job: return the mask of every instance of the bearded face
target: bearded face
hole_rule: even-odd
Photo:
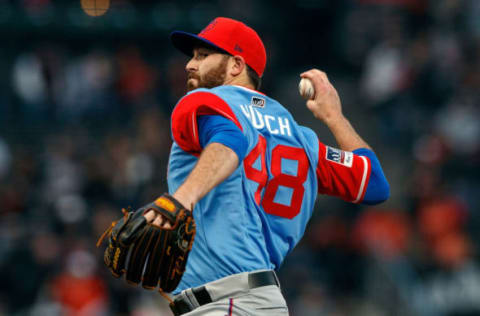
[[[187,66],[188,73],[187,82],[187,91],[191,91],[198,88],[211,88],[219,86],[224,84],[226,76],[227,69],[227,65],[229,56],[225,55],[220,55],[220,62],[216,61],[212,58],[209,59],[208,56],[201,60],[199,66],[194,70],[189,70]]]

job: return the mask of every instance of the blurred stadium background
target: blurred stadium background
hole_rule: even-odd
[[[352,205],[319,195],[316,211],[304,238],[279,271],[292,316],[335,315],[429,315],[440,316],[480,315],[480,273],[478,245],[480,233],[480,0],[336,0],[256,1],[252,0],[180,1],[112,0],[104,16],[92,18],[83,12],[80,0],[0,0],[0,311],[0,315],[171,315],[159,294],[128,286],[110,276],[102,264],[102,252],[94,244],[110,221],[120,216],[120,207],[144,205],[166,190],[166,166],[170,144],[169,114],[185,87],[184,57],[170,46],[168,35],[174,28],[197,32],[215,16],[225,16],[243,20],[257,30],[267,45],[268,61],[262,90],[290,108],[299,122],[314,128],[326,144],[335,144],[327,129],[312,118],[297,92],[298,73],[313,67],[327,71],[343,101],[344,111],[358,131],[375,148],[391,186],[391,198],[387,203],[374,207]]]

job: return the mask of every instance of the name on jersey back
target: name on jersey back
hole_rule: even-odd
[[[266,114],[265,115],[261,113],[251,105],[239,105],[244,115],[250,120],[252,124],[255,129],[262,129],[266,128],[270,133],[270,134],[277,135],[277,134],[291,136],[291,131],[289,121],[286,117],[274,116]]]

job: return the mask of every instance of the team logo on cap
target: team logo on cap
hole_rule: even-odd
[[[243,51],[243,50],[237,43],[234,48],[234,50],[239,52],[242,53]]]
[[[204,28],[199,34],[199,36],[201,36],[210,31],[214,28],[215,28],[216,24],[218,23],[216,18],[214,21],[213,21]]]
[[[255,107],[265,108],[265,99],[258,97],[253,96],[251,101],[251,105]]]

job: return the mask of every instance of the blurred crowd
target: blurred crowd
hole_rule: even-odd
[[[392,191],[390,201],[374,207],[350,204],[320,195],[304,238],[278,271],[292,316],[329,315],[386,315],[455,316],[480,315],[480,264],[477,245],[480,237],[480,0],[368,0],[265,2],[246,1],[239,6],[235,1],[206,2],[191,9],[163,1],[138,1],[137,12],[161,5],[184,13],[193,32],[216,16],[231,16],[252,25],[266,41],[269,58],[262,91],[289,107],[298,121],[313,128],[327,145],[335,145],[329,132],[310,116],[297,92],[298,73],[313,67],[325,70],[341,96],[345,114],[379,156]],[[17,29],[18,36],[7,50],[0,51],[0,216],[0,315],[170,315],[166,302],[156,293],[125,285],[111,276],[102,265],[102,248],[94,247],[97,239],[113,220],[121,216],[121,207],[141,207],[166,191],[166,168],[171,141],[168,115],[185,90],[185,58],[170,46],[167,32],[160,32],[150,39],[81,38],[59,32],[56,38],[43,39],[41,35],[24,34]],[[32,8],[52,9],[60,2],[51,0],[0,1],[0,8],[11,7],[32,15]]]

